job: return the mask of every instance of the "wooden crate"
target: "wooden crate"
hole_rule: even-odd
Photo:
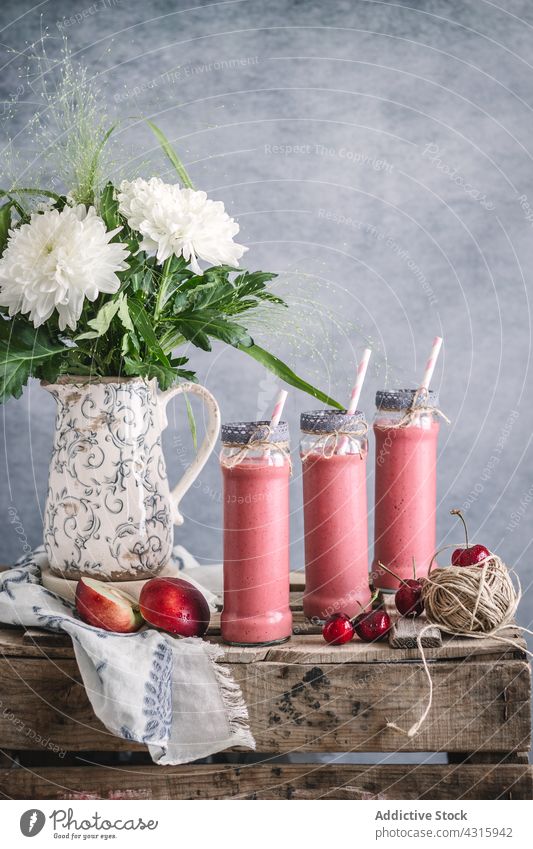
[[[176,767],[155,767],[142,755],[125,756],[125,752],[145,752],[145,747],[116,738],[96,719],[83,688],[69,638],[63,635],[4,627],[0,632],[0,747],[4,753],[0,771],[0,793],[6,798],[203,798],[291,799],[332,798],[438,799],[532,798],[532,769],[527,762],[531,733],[530,669],[518,631],[508,629],[518,648],[493,640],[445,639],[441,647],[426,649],[434,682],[433,707],[420,733],[410,739],[385,726],[389,719],[406,728],[418,717],[427,696],[426,680],[417,649],[394,649],[383,643],[366,644],[356,641],[341,647],[328,647],[315,627],[306,624],[301,608],[301,586],[291,593],[296,630],[291,642],[271,648],[225,648],[223,658],[242,687],[260,757],[232,753],[215,757],[213,762]],[[318,753],[405,752],[447,752],[448,764],[381,763],[376,765],[326,763],[279,763],[280,757],[296,752],[304,756]],[[220,641],[217,621],[210,629],[210,639]]]

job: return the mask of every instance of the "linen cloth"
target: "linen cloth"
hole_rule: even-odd
[[[8,624],[39,627],[69,633],[86,692],[95,713],[110,732],[124,739],[146,744],[155,763],[169,765],[186,763],[237,745],[255,749],[255,742],[249,729],[247,709],[240,688],[227,668],[216,661],[224,651],[218,646],[197,638],[177,638],[145,626],[135,634],[116,634],[86,624],[77,617],[73,604],[41,586],[41,569],[47,562],[43,548],[38,550],[0,575],[0,621]]]

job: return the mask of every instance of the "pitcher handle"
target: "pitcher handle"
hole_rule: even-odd
[[[207,410],[208,418],[205,437],[195,458],[180,480],[171,492],[171,500],[174,524],[181,525],[184,520],[179,510],[179,506],[183,497],[190,488],[204,467],[215,446],[220,430],[220,412],[217,402],[211,393],[203,386],[192,383],[182,383],[163,392],[159,393],[158,398],[161,406],[165,427],[166,423],[165,409],[168,403],[172,398],[182,393],[191,393],[201,397]]]

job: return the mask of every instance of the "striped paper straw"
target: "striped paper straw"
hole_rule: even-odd
[[[347,409],[347,414],[352,415],[356,412],[366,374],[372,350],[368,348],[364,350],[364,351],[360,362],[357,369],[356,380],[352,390],[349,405]]]
[[[270,425],[272,428],[276,427],[279,423],[283,410],[284,406],[288,393],[286,390],[280,390],[278,395],[276,401],[271,417]]]
[[[371,349],[366,348],[364,351],[356,373],[356,380],[352,390],[349,404],[346,411],[347,415],[354,415],[357,410],[358,405],[371,354]],[[342,455],[346,454],[349,444],[349,440],[347,436],[343,435],[338,444],[337,453]]]
[[[440,336],[436,336],[433,341],[431,352],[426,364],[423,378],[419,388],[427,390],[429,389],[429,385],[433,375],[438,357],[442,346],[443,340]]]

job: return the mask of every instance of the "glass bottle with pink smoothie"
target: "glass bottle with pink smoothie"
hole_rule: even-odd
[[[414,390],[377,391],[374,430],[376,441],[375,490],[375,535],[372,571],[375,587],[394,591],[399,585],[397,580],[379,567],[380,562],[404,579],[413,578],[413,561],[418,577],[425,576],[436,547],[436,468],[439,427],[436,394],[432,391],[420,393]]]
[[[292,618],[289,605],[289,485],[290,472],[289,432],[287,423],[283,422],[272,428],[269,422],[245,422],[222,425],[222,451],[220,457],[223,478],[224,526],[224,604],[221,620],[221,634],[225,642],[237,645],[265,645],[283,642],[292,635]]]
[[[305,531],[305,592],[303,602],[306,617],[323,621],[334,612],[343,612],[352,617],[370,602],[368,559],[366,463],[368,445],[366,436],[367,424],[361,411],[351,415],[341,411],[323,410],[301,414],[302,438],[300,448],[303,471],[304,525]]]

